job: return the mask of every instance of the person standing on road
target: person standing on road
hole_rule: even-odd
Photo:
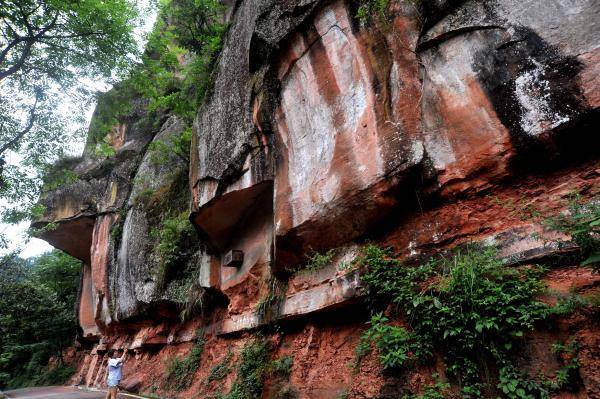
[[[118,387],[122,377],[122,368],[128,351],[126,348],[124,351],[120,350],[111,350],[111,357],[108,361],[108,377],[107,382],[108,388],[108,392],[105,399],[117,399]]]

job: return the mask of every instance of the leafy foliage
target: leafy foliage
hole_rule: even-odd
[[[266,340],[258,339],[244,346],[240,355],[240,359],[237,366],[237,375],[231,390],[223,399],[261,399],[265,381],[268,374],[268,368],[271,356],[269,344]]]
[[[61,384],[73,373],[70,366],[63,364],[61,356],[63,349],[72,343],[76,332],[76,323],[73,308],[78,285],[81,262],[59,251],[55,251],[27,261],[14,257],[5,257],[0,260],[0,333],[0,387],[12,387],[45,384]],[[51,356],[56,356],[59,361],[57,367],[48,369],[47,364]]]
[[[200,364],[205,342],[201,334],[198,338],[189,354],[184,359],[175,358],[171,359],[167,364],[165,379],[165,387],[170,390],[179,391],[187,389],[193,381],[193,378]]]
[[[175,216],[164,220],[160,226],[151,230],[151,234],[158,242],[153,251],[153,255],[156,262],[155,277],[159,287],[164,288],[169,280],[169,275],[181,260],[188,256],[188,243],[194,236],[195,232],[187,216],[187,212],[183,212]]]
[[[360,21],[365,22],[369,20],[375,19],[383,20],[387,19],[387,12],[390,0],[360,0],[359,3],[360,4],[356,16]]]
[[[420,343],[417,335],[413,332],[409,331],[405,328],[388,324],[389,319],[381,313],[377,313],[372,317],[370,322],[371,326],[363,335],[360,343],[356,350],[356,355],[359,360],[370,351],[371,345],[374,342],[379,352],[381,362],[384,368],[393,368],[400,367],[412,360],[421,359],[428,355],[429,351]]]
[[[75,2],[67,0],[9,0],[0,2],[0,80],[2,87],[0,98],[0,197],[12,203],[14,208],[30,207],[39,193],[40,174],[48,163],[63,155],[66,147],[78,132],[74,132],[70,125],[81,124],[83,113],[80,107],[87,104],[91,96],[89,87],[82,83],[85,78],[93,81],[108,80],[127,69],[128,57],[136,53],[136,45],[133,33],[138,12],[134,2],[129,0],[82,0]],[[7,163],[7,155],[13,152],[19,153],[18,161]],[[71,112],[63,112],[68,99],[70,103]],[[22,219],[28,217],[27,212],[20,212]],[[5,209],[3,213],[13,215]]]
[[[434,373],[432,376],[435,380],[434,384],[426,386],[422,395],[405,395],[402,399],[447,399],[450,395],[450,384],[441,380],[438,375]]]
[[[552,229],[557,230],[570,235],[580,248],[582,256],[584,260],[582,265],[588,265],[593,267],[596,272],[600,271],[600,199],[596,198],[585,204],[578,195],[574,195],[569,202],[568,214],[548,219],[546,224]]]
[[[544,286],[540,281],[541,269],[537,268],[518,270],[506,267],[497,259],[493,250],[487,249],[458,252],[451,258],[431,261],[418,267],[405,267],[392,257],[391,250],[369,246],[360,261],[366,270],[363,279],[372,295],[387,298],[404,314],[409,328],[386,325],[388,319],[379,314],[374,315],[359,347],[364,349],[369,343],[374,343],[378,350],[381,361],[386,368],[405,366],[411,363],[426,360],[432,351],[442,354],[446,362],[448,373],[459,381],[464,397],[480,397],[483,389],[481,369],[486,362],[495,362],[500,371],[500,377],[521,397],[537,397],[543,393],[538,384],[531,384],[525,377],[513,372],[512,354],[524,333],[533,329],[537,322],[545,319],[550,313],[549,307],[536,299],[537,295],[543,292]]]
[[[150,100],[149,110],[167,110],[191,122],[200,103],[203,99],[210,84],[213,64],[221,48],[222,39],[227,27],[221,23],[224,7],[218,0],[182,0],[174,1],[168,0],[161,2],[157,23],[148,38],[148,43],[140,66],[131,76],[129,82],[133,89],[143,97]]]
[[[551,387],[555,390],[575,390],[577,387],[577,383],[580,379],[579,372],[579,366],[580,364],[578,354],[580,347],[579,343],[574,339],[567,343],[560,342],[553,345],[552,350],[553,352],[562,363],[562,367],[557,372]]]
[[[187,164],[189,164],[189,155],[192,135],[192,131],[191,127],[187,127],[180,135],[174,135],[162,140],[155,140],[150,144],[149,148],[152,163],[156,166],[162,166],[168,164],[172,157],[174,155]]]
[[[227,352],[221,362],[220,362],[212,368],[207,378],[207,382],[218,381],[224,379],[232,370],[230,364],[233,356],[233,352],[229,348]]]
[[[271,371],[274,376],[285,379],[289,378],[291,374],[293,363],[293,359],[290,355],[285,355],[280,358],[272,361],[271,366]]]
[[[308,256],[308,260],[305,267],[305,270],[313,271],[314,270],[319,270],[331,264],[332,261],[336,253],[335,249],[331,249],[324,254],[314,251]]]

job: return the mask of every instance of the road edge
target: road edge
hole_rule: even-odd
[[[130,393],[119,391],[119,396],[123,396],[131,398],[140,399],[153,399],[148,397]],[[79,386],[74,387],[82,391],[93,392],[107,393],[107,390],[100,389],[96,388],[91,388]],[[1,396],[0,399],[4,399]]]

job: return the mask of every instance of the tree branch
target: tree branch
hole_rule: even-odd
[[[33,46],[35,42],[31,39],[27,39],[25,46],[22,51],[19,57],[12,66],[7,69],[0,72],[0,81],[11,75],[15,73],[24,65],[25,61],[31,52]]]
[[[17,72],[24,64],[27,58],[31,53],[31,51],[36,42],[43,38],[46,33],[54,27],[58,19],[59,13],[56,12],[51,22],[37,32],[34,36],[20,37],[19,36],[20,42],[25,42],[25,45],[19,57],[12,66],[0,72],[0,81]],[[0,63],[4,62],[11,48],[10,44],[1,54],[3,58],[0,58]],[[29,25],[26,30],[30,31]]]
[[[35,112],[36,114],[37,107],[41,93],[36,92],[36,97],[35,102],[31,109],[30,108],[28,122],[25,128],[19,132],[10,140],[6,143],[0,147],[0,157],[2,157],[4,153],[18,143],[32,128],[34,124],[36,117]]]

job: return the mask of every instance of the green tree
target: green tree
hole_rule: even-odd
[[[125,71],[137,49],[134,33],[134,23],[138,15],[135,3],[131,0],[0,0],[0,197],[9,202],[34,203],[39,191],[40,173],[47,163],[54,160],[63,153],[73,134],[72,125],[78,123],[83,112],[64,112],[64,99],[69,98],[81,107],[94,98],[90,86],[82,82],[87,81],[107,80]],[[23,219],[26,212],[13,213],[14,209],[5,206],[0,216],[4,219]],[[10,153],[14,153],[13,162],[7,162]]]
[[[76,331],[76,324],[73,306],[78,285],[81,262],[59,251],[55,251],[32,260],[25,260],[12,256],[6,256],[0,260],[0,387],[8,387],[64,382],[59,380],[52,381],[49,377],[68,377],[69,369],[64,367],[61,356],[63,349],[73,343]],[[47,368],[48,361],[53,355],[59,358],[59,372]]]

